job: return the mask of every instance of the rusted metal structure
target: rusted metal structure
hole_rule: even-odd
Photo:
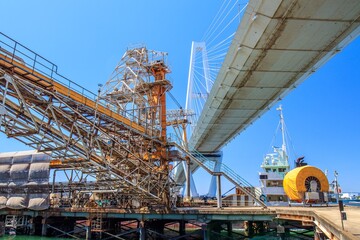
[[[166,53],[151,51],[142,46],[130,49],[125,53],[108,81],[94,94],[59,74],[56,65],[5,35],[1,33],[0,72],[0,107],[1,131],[31,147],[51,155],[50,168],[53,169],[50,200],[54,206],[92,207],[98,205],[111,205],[122,208],[138,208],[152,206],[158,206],[168,208],[175,205],[178,192],[182,185],[173,180],[175,166],[183,165],[188,171],[192,161],[212,175],[216,176],[219,182],[221,175],[245,191],[251,185],[224,164],[215,168],[215,163],[194,149],[189,149],[187,144],[186,127],[193,112],[184,109],[166,111],[166,94],[172,87],[170,81],[166,79],[166,74],[170,71],[166,64]],[[266,207],[255,194],[249,193],[257,204]],[[175,134],[171,137],[167,135],[167,129],[172,126]],[[58,175],[63,175],[64,183],[60,184],[55,180]],[[218,189],[218,207],[221,207],[221,190]],[[189,190],[186,197],[190,200]],[[187,190],[191,182],[187,181]]]
[[[62,198],[68,198],[70,204],[90,204],[97,200],[118,199],[125,206],[140,207],[155,204],[169,205],[169,191],[172,181],[169,176],[166,136],[166,92],[172,87],[166,76],[169,70],[165,63],[165,54],[150,52],[144,47],[128,50],[115,70],[113,75],[98,94],[94,94],[57,73],[57,66],[29,49],[1,33],[0,71],[1,131],[10,136],[39,151],[50,153],[53,159],[50,164],[51,168],[55,168],[59,171],[66,171],[67,183],[61,186],[53,185],[52,190],[55,200],[62,191]],[[112,85],[116,80],[117,88]]]

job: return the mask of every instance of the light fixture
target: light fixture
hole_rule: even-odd
[[[254,13],[252,17],[252,21],[253,21],[257,18],[257,14]]]

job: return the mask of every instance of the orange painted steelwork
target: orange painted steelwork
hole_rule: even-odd
[[[50,78],[49,78],[34,70],[33,70],[22,63],[14,60],[5,55],[0,54],[0,66],[2,66],[36,84],[48,90],[57,92],[89,107],[97,111],[121,122],[130,128],[134,129],[142,133],[146,133],[145,128],[127,118],[124,117],[118,114],[103,106],[98,104],[94,101],[59,83]]]

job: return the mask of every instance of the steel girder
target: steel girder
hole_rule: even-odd
[[[40,151],[50,152],[53,158],[61,160],[66,166],[87,172],[103,185],[101,189],[110,189],[138,196],[139,199],[149,199],[162,202],[163,193],[168,192],[169,186],[169,181],[167,169],[159,169],[156,161],[145,161],[142,157],[148,149],[158,143],[145,135],[128,128],[123,124],[111,118],[68,97],[58,93],[50,88],[45,88],[35,83],[4,68],[0,68],[1,131],[8,136],[16,139]]]

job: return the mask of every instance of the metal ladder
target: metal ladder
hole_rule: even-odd
[[[257,190],[247,181],[239,175],[229,167],[223,163],[220,163],[220,171],[215,171],[215,162],[208,159],[199,152],[193,148],[190,152],[184,148],[179,144],[175,142],[171,143],[182,152],[186,156],[190,158],[190,160],[196,163],[205,170],[212,175],[219,175],[219,174],[223,176],[232,183],[240,189],[247,195],[251,197],[261,206],[265,208],[267,207],[265,203],[259,199],[261,192]],[[249,189],[254,189],[255,192],[253,192]]]
[[[103,229],[103,222],[102,213],[100,213],[98,212],[95,219],[93,221],[92,219],[91,226],[91,231],[102,231]]]

